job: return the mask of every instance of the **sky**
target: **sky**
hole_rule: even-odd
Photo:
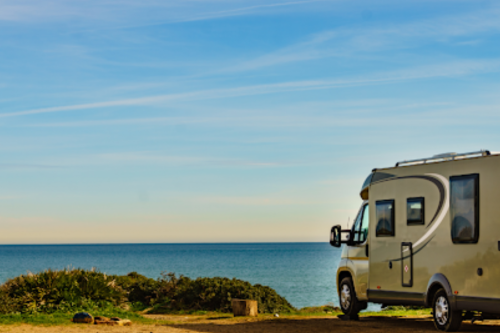
[[[448,152],[467,152],[481,149],[500,150],[500,2],[473,0],[296,0],[144,0],[140,1],[122,0],[0,0],[0,244],[94,243],[283,242],[328,242],[330,226],[352,222],[361,203],[359,192],[363,182],[373,168],[393,166],[398,161]]]

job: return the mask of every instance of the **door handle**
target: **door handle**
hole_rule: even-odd
[[[369,257],[369,244],[366,244],[365,247],[365,251],[366,257]]]

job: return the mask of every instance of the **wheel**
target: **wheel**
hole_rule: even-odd
[[[340,306],[342,311],[348,319],[358,319],[358,314],[361,310],[366,308],[366,302],[362,302],[358,301],[355,292],[352,281],[351,277],[346,277],[341,280],[339,290],[340,288],[340,296],[339,294],[340,302]]]
[[[453,332],[457,331],[460,327],[462,322],[462,311],[453,311],[451,307],[446,293],[444,289],[439,289],[436,293],[433,300],[433,314],[435,327],[439,330],[447,332]]]

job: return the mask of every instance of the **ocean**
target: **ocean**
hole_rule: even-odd
[[[90,269],[94,267],[103,272],[111,274],[125,274],[134,271],[152,278],[158,278],[162,272],[172,272],[193,278],[218,276],[246,280],[253,284],[260,284],[270,286],[297,308],[330,304],[339,305],[336,289],[336,272],[340,259],[341,249],[332,247],[327,243],[241,243],[223,244],[117,244],[95,245],[6,245],[0,246],[0,279],[2,283],[8,279],[27,272],[38,272],[49,268],[58,269],[69,267]]]

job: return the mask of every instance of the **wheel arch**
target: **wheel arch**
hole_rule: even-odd
[[[452,308],[456,308],[455,303],[455,298],[450,284],[448,280],[444,275],[440,273],[435,273],[429,281],[425,295],[425,305],[428,307],[432,307],[432,303],[434,296],[439,289],[444,289],[448,297],[450,304]]]
[[[352,271],[347,268],[344,267],[344,268],[338,270],[337,275],[337,293],[340,294],[340,282],[346,277],[350,277],[353,282],[353,288],[355,289],[354,281]]]

